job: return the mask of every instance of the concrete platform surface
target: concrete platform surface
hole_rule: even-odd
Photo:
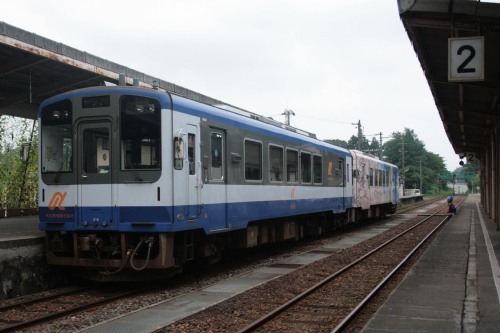
[[[441,231],[429,248],[407,275],[403,281],[369,322],[362,331],[363,333],[416,332],[466,332],[500,332],[500,270],[497,258],[500,257],[500,231],[496,231],[496,224],[489,220],[479,201],[479,196],[469,196],[458,212]]]

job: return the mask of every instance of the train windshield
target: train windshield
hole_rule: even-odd
[[[72,104],[68,99],[63,101],[49,105],[42,110],[41,124],[43,129],[41,132],[41,173],[57,173],[72,172],[73,168],[72,157],[73,144],[72,139]]]
[[[157,100],[149,98],[137,96],[123,96],[120,103],[121,119],[121,170],[150,169],[160,169],[160,149],[161,127],[161,107]]]

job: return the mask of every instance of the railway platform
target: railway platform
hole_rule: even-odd
[[[0,263],[14,257],[29,255],[36,255],[44,253],[44,243],[45,245],[44,233],[38,230],[38,216],[24,216],[20,217],[0,218]]]
[[[59,277],[64,277],[60,274],[57,274],[57,269],[46,266],[45,251],[45,237],[44,233],[38,230],[38,216],[21,216],[17,217],[0,218],[0,300],[19,296],[52,288],[61,284],[61,278],[54,278],[54,276]]]
[[[428,249],[393,292],[384,304],[362,330],[363,333],[398,332],[497,332],[500,325],[500,270],[497,258],[500,258],[500,232],[496,230],[496,225],[488,217],[479,200],[479,196],[470,195],[440,233],[436,237]]]

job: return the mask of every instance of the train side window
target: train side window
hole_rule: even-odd
[[[286,164],[287,182],[294,183],[298,182],[298,152],[295,150],[287,149],[286,152]]]
[[[177,170],[183,170],[183,162],[185,158],[185,153],[184,142],[182,138],[175,137],[174,140],[174,168]],[[190,133],[188,136],[188,152],[187,150],[188,155],[187,160],[188,160],[189,172],[190,175],[196,175],[195,160],[195,153],[196,155],[195,146],[195,135]]]
[[[350,166],[351,165],[347,164],[346,171],[346,175],[347,183],[350,183]]]
[[[174,140],[174,168],[177,170],[182,170],[183,166],[184,154],[184,144],[182,138],[175,137]]]
[[[373,168],[369,168],[369,186],[374,186],[374,172]]]
[[[344,170],[344,159],[341,158],[338,163],[338,168],[336,171],[338,178],[340,181],[339,187],[340,186],[345,186],[345,178],[346,176]]]
[[[322,182],[322,156],[316,155],[314,155],[313,158],[313,174],[314,184],[321,184]]]
[[[195,135],[193,134],[188,134],[188,153],[189,173],[191,175],[195,175],[196,173],[196,165],[195,167],[196,156]]]
[[[301,152],[301,179],[302,183],[309,184],[311,183],[311,153]]]
[[[283,148],[281,147],[270,145],[269,148],[269,178],[271,182],[283,182],[283,173],[284,155]]]
[[[223,136],[221,132],[215,131],[211,133],[211,153],[210,176],[210,180],[223,180],[224,157],[223,154],[224,149]]]
[[[262,145],[260,142],[245,140],[245,180],[258,181],[262,180]]]

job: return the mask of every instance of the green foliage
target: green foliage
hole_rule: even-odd
[[[451,176],[445,165],[444,160],[441,156],[426,150],[425,145],[412,130],[405,128],[405,132],[397,132],[392,134],[392,139],[388,141],[384,144],[384,154],[385,160],[397,165],[400,169],[401,184],[404,184],[405,188],[420,188],[420,182],[422,185],[421,193],[430,193],[439,192],[447,189],[447,183],[451,181]]]
[[[324,141],[333,145],[347,149],[348,149],[348,145],[346,141],[337,139],[329,139]]]
[[[20,159],[20,152],[22,144],[24,143],[37,141],[37,125],[33,120],[21,119],[4,116],[0,117],[0,207],[5,208],[33,208],[38,206],[37,200],[38,186],[38,155],[37,144],[31,145],[29,160],[27,164],[22,163]]]

